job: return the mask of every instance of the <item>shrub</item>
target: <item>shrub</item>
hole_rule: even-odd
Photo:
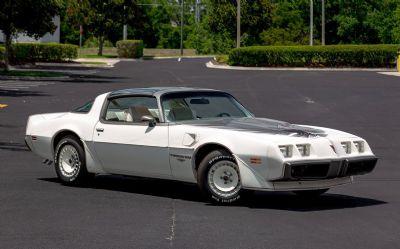
[[[395,66],[397,54],[400,48],[400,45],[329,45],[327,46],[266,46],[246,47],[234,49],[229,53],[229,58],[228,62],[230,65],[253,66],[292,66],[329,67],[344,67],[348,66],[355,67],[391,67]]]
[[[0,47],[0,62],[4,60],[4,58],[5,48],[1,46]]]
[[[141,40],[121,40],[116,43],[117,47],[117,51],[118,57],[123,58],[139,58],[143,56],[143,41]]]
[[[77,58],[78,52],[78,46],[66,44],[50,43],[17,43],[12,45],[13,53],[13,61],[18,63],[25,62],[58,62],[75,58]]]

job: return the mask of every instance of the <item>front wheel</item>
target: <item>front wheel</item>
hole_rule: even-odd
[[[58,177],[64,184],[75,185],[84,183],[92,174],[89,173],[86,168],[84,149],[77,138],[73,136],[66,136],[59,142],[55,150],[55,156],[54,163],[56,172]]]
[[[221,204],[224,203],[232,203],[237,201],[241,198],[242,190],[241,180],[238,166],[232,156],[227,152],[223,150],[217,150],[208,154],[202,161],[199,166],[197,179],[201,191],[213,202]]]

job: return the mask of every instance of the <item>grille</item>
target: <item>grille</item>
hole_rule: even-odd
[[[356,175],[360,175],[370,173],[374,169],[378,159],[375,157],[368,157],[370,158],[363,157],[365,158],[349,159],[338,159],[322,161],[311,161],[297,162],[291,163],[289,162],[285,164],[284,176],[280,180],[288,181],[309,180],[314,180],[331,179],[339,177],[343,177]]]
[[[360,175],[365,174],[371,172],[374,168],[376,164],[377,160],[375,159],[371,159],[369,160],[357,161],[349,162],[348,165],[346,173],[347,176],[356,175]]]
[[[291,178],[308,179],[315,179],[328,177],[327,176],[329,168],[329,163],[320,163],[316,164],[295,165],[294,164],[291,168]]]

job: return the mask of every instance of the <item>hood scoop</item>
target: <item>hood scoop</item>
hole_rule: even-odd
[[[257,133],[265,133],[275,135],[285,135],[295,137],[323,137],[327,135],[323,130],[305,127],[291,124],[286,122],[269,119],[259,118],[223,118],[225,119],[203,120],[199,120],[187,122],[188,125],[199,126],[203,126],[213,128],[230,130],[246,132]]]

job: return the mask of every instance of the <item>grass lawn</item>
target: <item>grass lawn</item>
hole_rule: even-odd
[[[165,49],[149,48],[145,48],[143,54],[144,52],[144,57],[180,57],[180,49]],[[193,56],[197,55],[195,49],[184,49],[183,51],[183,55],[186,56]]]
[[[228,63],[229,57],[228,55],[217,55],[216,57],[216,61],[220,64],[226,64]]]
[[[103,56],[98,56],[97,53],[97,48],[83,48],[79,49],[79,58],[117,58],[117,48],[106,47],[104,48],[103,49]],[[145,48],[144,51],[144,57],[146,58],[159,57],[179,57],[180,55],[180,49],[167,49],[149,48]],[[195,49],[184,49],[183,53],[185,57],[186,56],[193,56],[197,55]]]
[[[96,48],[80,48],[78,51],[78,57],[81,58],[117,58],[117,53],[116,48],[103,47],[103,56],[99,56],[97,55],[98,49]]]
[[[9,76],[28,77],[58,77],[65,76],[65,74],[64,73],[56,72],[37,71],[21,71],[17,70],[19,71],[0,71],[0,76]]]

